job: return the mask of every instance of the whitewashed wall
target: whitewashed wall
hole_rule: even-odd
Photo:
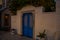
[[[46,32],[49,40],[54,40],[55,36],[54,38],[56,30],[56,15],[55,14],[57,13],[53,12],[49,13],[44,12],[40,12],[40,9],[38,8],[36,9],[35,20],[35,27],[36,31],[35,29],[35,34],[39,34],[39,32],[42,32],[45,28],[46,30]]]
[[[35,20],[34,30],[33,34],[34,32],[34,36],[32,37],[36,38],[36,36],[40,33],[38,32],[42,32],[45,28],[46,32],[47,35],[48,39],[49,40],[58,40],[59,39],[58,36],[59,38],[58,34],[59,36],[60,24],[60,10],[59,12],[60,8],[57,6],[59,5],[55,5],[58,7],[56,10],[56,12],[42,12],[42,8],[40,7],[27,6],[23,8],[21,9],[23,10],[19,10],[18,9],[17,14],[16,16],[11,16],[12,20],[11,18],[11,28],[13,28],[17,29],[19,35],[20,34],[21,36],[22,32],[22,15],[26,10],[28,12],[29,11],[33,12],[35,18],[34,22]],[[30,11],[33,10],[35,11]]]
[[[60,40],[60,0],[56,0],[56,11],[57,15],[56,18],[57,22],[55,23],[57,23],[56,28],[57,28],[57,32],[58,36],[57,34],[57,40]]]

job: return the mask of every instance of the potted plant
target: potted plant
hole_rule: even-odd
[[[40,31],[38,36],[37,34],[38,40],[45,40],[46,34],[45,33],[45,29],[41,34]]]

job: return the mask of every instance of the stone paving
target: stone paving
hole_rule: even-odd
[[[12,34],[8,32],[4,32],[0,31],[0,40],[33,40],[31,38],[20,36],[16,35],[12,35]]]

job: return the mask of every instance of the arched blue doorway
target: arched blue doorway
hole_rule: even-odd
[[[23,36],[31,37],[32,39],[33,35],[33,17],[32,13],[24,13],[22,17],[22,24]]]

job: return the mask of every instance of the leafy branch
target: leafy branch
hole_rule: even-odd
[[[36,6],[34,7],[40,6],[47,7],[47,6],[56,8],[55,7],[55,1],[53,0],[10,0],[9,5],[10,10],[14,12],[12,13],[16,13],[16,11],[22,9],[24,6],[29,5]]]

